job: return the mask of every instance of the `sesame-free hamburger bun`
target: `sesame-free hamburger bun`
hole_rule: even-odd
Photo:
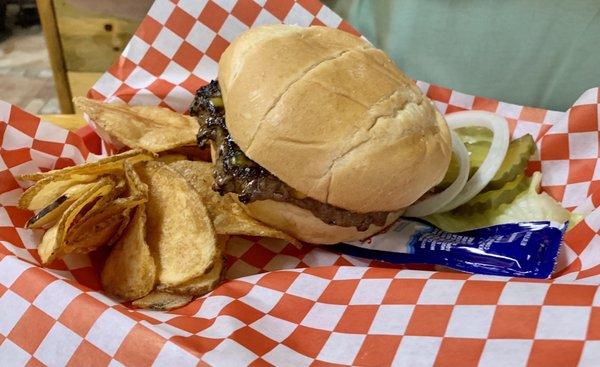
[[[409,77],[404,74],[385,53],[362,39],[342,31],[321,26],[307,27],[272,25],[255,28],[242,34],[226,49],[220,60],[218,77],[225,107],[226,125],[233,140],[247,156],[302,195],[355,213],[390,212],[386,225],[397,219],[404,208],[412,204],[443,179],[452,156],[449,130],[443,117]],[[327,224],[314,216],[310,211],[284,202],[262,200],[248,203],[245,207],[251,215],[304,241],[316,243],[333,243],[362,239],[379,231],[383,226],[371,225],[367,231]]]

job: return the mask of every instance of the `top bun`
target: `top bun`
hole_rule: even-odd
[[[373,47],[362,39],[339,30],[317,26],[305,28],[296,26],[272,25],[252,29],[240,35],[224,52],[219,63],[219,80],[224,100],[227,126],[233,139],[249,157],[293,188],[314,199],[354,212],[395,211],[410,205],[443,179],[449,164],[451,149],[449,131],[445,121],[428,98],[423,95],[413,81],[400,71],[385,53]]]

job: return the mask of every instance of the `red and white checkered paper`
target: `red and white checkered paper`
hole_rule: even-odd
[[[398,267],[337,254],[324,247],[305,246],[299,249],[277,240],[233,236],[228,245],[229,279],[212,293],[180,309],[168,313],[136,310],[117,303],[102,293],[97,273],[105,254],[73,255],[42,269],[35,249],[42,232],[23,228],[31,213],[15,207],[23,190],[14,175],[80,163],[103,150],[101,140],[88,128],[83,137],[31,116],[13,105],[0,103],[0,366],[139,366],[250,365],[305,366],[309,365],[416,366],[600,366],[600,164],[599,134],[600,96],[597,88],[586,91],[567,112],[550,111],[504,103],[417,82],[443,113],[466,109],[483,109],[508,118],[514,138],[529,132],[537,139],[540,155],[529,168],[543,171],[543,188],[566,207],[590,214],[566,236],[558,270],[552,280],[544,281],[461,274],[434,270],[425,266]],[[121,57],[89,92],[93,98],[137,104],[158,104],[185,111],[198,87],[216,76],[218,57],[238,32],[264,23],[322,24],[358,33],[317,0],[213,0],[157,0]]]

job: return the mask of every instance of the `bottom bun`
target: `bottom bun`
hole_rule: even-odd
[[[375,234],[394,222],[399,218],[403,211],[393,212],[389,214],[385,226],[380,226],[372,225],[365,231],[359,231],[354,227],[344,227],[326,224],[321,220],[313,215],[310,211],[289,203],[281,202],[270,200],[262,200],[249,203],[245,205],[246,211],[253,217],[302,241],[315,244],[332,244],[360,240]]]

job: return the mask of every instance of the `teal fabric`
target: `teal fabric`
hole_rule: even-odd
[[[600,1],[594,0],[372,0],[323,0],[378,47],[386,51],[409,76],[470,94],[489,97],[508,102],[557,110],[566,110],[584,90],[600,85]]]

